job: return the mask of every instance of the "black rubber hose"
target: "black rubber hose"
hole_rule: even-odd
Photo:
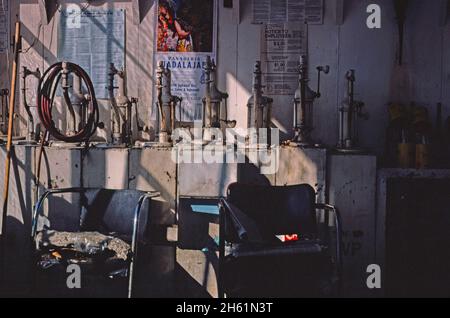
[[[99,123],[99,110],[92,82],[87,73],[79,66],[73,63],[66,62],[67,70],[71,73],[75,74],[81,78],[85,85],[90,99],[81,105],[86,108],[87,120],[79,131],[77,131],[72,135],[63,134],[55,125],[52,115],[52,111],[54,99],[59,82],[61,78],[63,69],[62,62],[54,64],[47,69],[40,80],[38,90],[38,94],[37,98],[38,104],[38,113],[41,122],[51,136],[58,140],[66,142],[71,142],[75,143],[88,141],[96,131]],[[72,105],[68,105],[69,111]]]

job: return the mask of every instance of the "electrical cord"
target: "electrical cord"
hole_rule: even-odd
[[[63,134],[55,125],[52,115],[52,110],[55,96],[63,70],[63,63],[59,62],[52,65],[46,70],[39,82],[37,99],[38,103],[38,112],[40,120],[42,124],[51,136],[60,141],[77,143],[80,142],[87,142],[96,131],[99,124],[99,110],[92,82],[89,76],[80,66],[66,61],[66,67],[68,72],[78,75],[86,86],[89,99],[83,103],[82,107],[86,107],[86,111],[87,117],[86,122],[82,124],[80,130],[70,135]],[[66,106],[70,109],[72,106],[71,104]],[[66,100],[66,103],[71,102]]]

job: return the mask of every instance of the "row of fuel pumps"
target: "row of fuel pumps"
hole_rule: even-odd
[[[317,66],[316,69],[318,73],[317,80],[317,90],[315,91],[310,88],[308,74],[308,64],[306,56],[302,55],[300,59],[299,68],[299,85],[294,96],[294,113],[293,117],[294,129],[294,139],[289,143],[303,147],[313,147],[318,146],[312,138],[311,134],[314,128],[313,117],[314,104],[315,100],[321,97],[320,87],[321,77],[321,73],[328,74],[330,70],[329,66]],[[356,79],[354,70],[349,70],[345,76],[347,84],[346,96],[344,100],[338,108],[339,116],[339,125],[338,142],[336,148],[337,151],[349,153],[358,153],[363,151],[358,145],[358,124],[359,118],[367,118],[367,114],[363,111],[364,103],[355,99],[355,92],[354,88]]]
[[[310,88],[307,56],[301,55],[298,66],[299,84],[293,99],[293,137],[289,144],[307,148],[319,147],[312,138],[314,102],[321,97],[320,87],[321,74],[328,74],[330,70],[329,66],[317,66],[317,91]],[[110,144],[114,146],[121,145],[131,145],[133,133],[132,121],[133,105],[135,109],[137,129],[141,132],[149,128],[139,126],[138,111],[138,99],[128,97],[126,90],[127,84],[125,70],[118,70],[114,64],[110,64],[108,91],[111,114]],[[204,130],[203,139],[208,142],[217,138],[211,131],[236,127],[236,121],[228,119],[228,94],[219,90],[217,86],[217,65],[208,56],[203,64],[205,92],[202,102],[202,126]],[[162,61],[157,64],[155,85],[156,97],[156,107],[158,111],[158,125],[157,144],[171,146],[177,141],[172,139],[172,134],[179,125],[183,106],[183,99],[172,94],[172,82],[171,71]],[[336,150],[344,152],[362,152],[358,145],[358,122],[360,118],[367,118],[363,103],[355,99],[355,70],[349,70],[345,76],[347,84],[346,97],[339,107],[339,136]],[[85,103],[90,97],[83,93],[81,78],[64,70],[64,62],[60,83],[63,100],[67,107],[67,123],[65,129],[67,135],[75,134],[86,121]],[[247,103],[247,128],[270,129],[272,125],[273,99],[264,95],[261,62],[257,61],[254,66],[253,73],[252,94]],[[33,71],[23,66],[21,74],[21,100],[27,116],[27,142],[37,142],[40,132],[27,98],[27,77],[40,81],[42,75],[39,69]],[[1,102],[0,131],[5,135],[7,124],[7,102],[8,90],[0,90]],[[105,127],[100,123],[99,128]]]
[[[314,128],[313,117],[314,104],[315,100],[321,97],[320,89],[321,73],[328,74],[330,70],[329,66],[320,66],[316,68],[318,72],[317,90],[313,91],[309,86],[308,69],[308,64],[306,56],[302,55],[298,66],[299,78],[299,85],[295,92],[293,103],[293,129],[294,137],[288,144],[306,148],[321,147],[312,139],[312,132]],[[229,119],[227,103],[228,94],[220,91],[217,87],[217,67],[210,57],[207,56],[204,68],[204,75],[206,87],[203,103],[203,111],[202,126],[204,130],[203,139],[207,141],[214,139],[208,132],[213,128],[223,129],[236,127],[236,121]],[[355,85],[356,79],[354,70],[350,70],[345,74],[347,85],[346,96],[339,108],[339,138],[336,150],[348,153],[356,153],[364,151],[358,145],[358,122],[360,118],[367,119],[367,115],[364,111],[364,103],[355,99]],[[177,107],[181,114],[182,104],[182,98],[171,94],[171,71],[162,61],[157,64],[156,77],[157,104],[160,116],[159,143],[164,144],[170,144],[175,140],[171,140],[171,135],[177,125],[176,118]],[[273,98],[264,95],[261,62],[256,60],[253,71],[252,94],[247,103],[247,128],[268,129],[272,127]]]

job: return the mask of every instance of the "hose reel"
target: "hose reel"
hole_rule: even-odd
[[[96,131],[99,124],[99,109],[92,82],[89,76],[79,65],[68,62],[58,62],[49,67],[45,72],[39,82],[37,100],[39,117],[42,124],[51,136],[58,140],[71,143],[87,142]],[[75,121],[75,116],[73,106],[69,96],[69,91],[68,78],[69,74],[79,77],[87,90],[84,100],[80,105],[80,112],[85,115],[80,117],[80,122],[73,132],[68,133],[64,133],[56,127],[52,112],[55,95],[60,81],[62,78],[62,87],[64,100],[69,112]]]

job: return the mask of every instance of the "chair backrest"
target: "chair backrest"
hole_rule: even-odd
[[[82,202],[81,231],[98,231],[105,234],[114,232],[120,235],[132,237],[133,229],[133,224],[135,208],[139,199],[144,193],[136,190],[117,190],[95,189],[90,189],[81,197]],[[139,233],[138,236],[141,238],[148,223],[149,212],[149,202],[148,200],[142,208]]]
[[[234,183],[228,186],[227,195],[227,200],[238,208],[256,223],[260,232],[266,237],[274,237],[275,235],[292,234],[298,234],[306,236],[317,236],[317,224],[315,210],[315,191],[311,186],[306,184],[291,186],[271,186],[251,185],[239,183]]]

